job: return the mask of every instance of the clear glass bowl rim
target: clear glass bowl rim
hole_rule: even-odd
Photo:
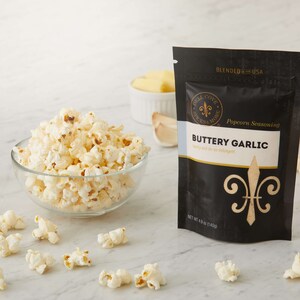
[[[16,158],[16,154],[12,148],[11,153],[11,157],[13,162],[17,167],[23,171],[37,175],[44,176],[54,177],[59,178],[78,178],[83,179],[98,178],[102,178],[109,177],[117,175],[129,173],[134,171],[138,169],[143,166],[146,162],[148,157],[148,153],[145,154],[139,162],[135,165],[129,168],[124,169],[113,173],[108,174],[96,175],[81,176],[77,175],[62,175],[52,174],[41,172],[36,171],[28,168],[22,165],[18,162]],[[16,144],[13,148],[21,145],[29,140],[31,138],[25,138]]]

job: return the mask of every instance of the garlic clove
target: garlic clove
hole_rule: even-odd
[[[152,113],[152,125],[154,137],[155,141],[160,145],[164,147],[172,147],[177,146],[177,123],[176,119],[171,118],[157,112]]]

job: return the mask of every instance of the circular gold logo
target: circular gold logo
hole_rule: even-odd
[[[206,92],[202,92],[202,93],[197,94],[192,98],[191,103],[191,113],[193,118],[198,124],[207,125],[215,125],[221,119],[223,112],[223,107],[221,102],[219,98],[215,95],[211,93]]]

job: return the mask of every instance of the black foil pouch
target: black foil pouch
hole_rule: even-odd
[[[178,227],[191,230],[211,238],[233,242],[254,242],[277,239],[291,240],[291,229],[299,136],[300,76],[300,55],[295,52],[245,50],[208,49],[173,47],[174,61],[178,126],[179,160],[179,194]]]

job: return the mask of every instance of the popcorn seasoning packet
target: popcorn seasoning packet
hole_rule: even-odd
[[[194,231],[211,238],[225,241],[246,243],[277,239],[291,240],[293,205],[299,137],[300,77],[300,53],[295,52],[193,48],[173,47],[175,76],[178,129],[179,173],[179,194],[178,227]]]

